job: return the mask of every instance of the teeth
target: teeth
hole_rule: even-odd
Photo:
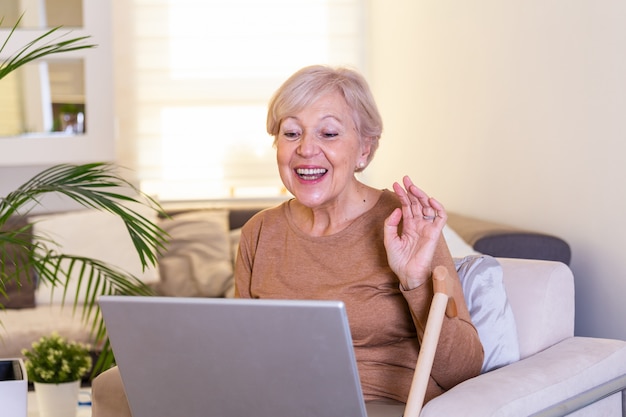
[[[327,170],[322,168],[313,168],[309,169],[297,169],[296,172],[300,175],[320,175],[324,174],[328,171]]]
[[[306,181],[314,181],[320,178],[327,173],[328,169],[318,168],[299,168],[295,170],[299,177]]]

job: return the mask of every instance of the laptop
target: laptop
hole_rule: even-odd
[[[319,417],[400,417],[404,411],[404,405],[366,404],[363,399],[345,307],[341,301],[262,300],[170,297],[101,296],[99,302],[133,417],[170,417],[174,416],[197,417],[240,417],[244,416],[265,417],[296,416]]]

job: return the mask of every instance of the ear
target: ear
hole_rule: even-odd
[[[366,164],[368,162],[372,147],[372,138],[368,137],[363,137],[361,141],[360,151],[360,155],[358,159],[357,165],[360,165],[361,163]]]

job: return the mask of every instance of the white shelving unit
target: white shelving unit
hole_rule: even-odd
[[[85,106],[87,129],[84,134],[79,135],[39,133],[10,137],[0,137],[0,167],[48,165],[60,163],[78,163],[113,160],[115,156],[115,136],[113,100],[113,73],[111,4],[110,0],[82,0],[83,23],[82,27],[68,29],[71,37],[90,36],[89,43],[97,44],[96,48],[74,51],[53,56],[55,61],[71,61],[82,60],[84,68]],[[7,58],[12,52],[46,32],[48,28],[36,29],[20,28],[12,36],[0,58]],[[0,31],[0,43],[9,36],[10,29],[3,27]]]

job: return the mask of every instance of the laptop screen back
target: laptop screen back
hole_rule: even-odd
[[[259,417],[294,416],[362,417],[366,416],[345,308],[342,302],[324,301],[263,300],[154,297],[102,296],[99,301],[133,416],[140,417],[254,416]]]

